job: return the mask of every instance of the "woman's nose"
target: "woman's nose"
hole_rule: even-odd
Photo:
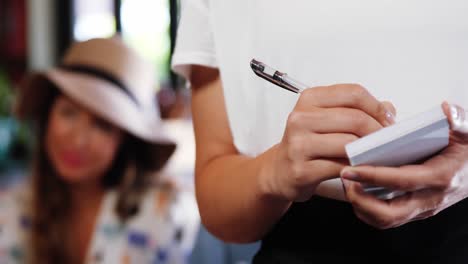
[[[91,126],[85,121],[79,121],[74,127],[72,132],[72,136],[69,143],[76,147],[77,147],[81,148],[86,147],[90,144],[91,138]]]

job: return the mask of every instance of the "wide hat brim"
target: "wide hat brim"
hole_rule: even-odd
[[[174,142],[168,135],[167,129],[159,117],[159,113],[156,109],[152,110],[138,105],[127,96],[124,92],[117,88],[111,83],[91,75],[67,71],[59,68],[55,68],[46,72],[31,74],[20,84],[16,103],[15,111],[19,118],[26,119],[36,119],[35,114],[40,112],[39,110],[45,107],[44,103],[50,88],[47,82],[52,82],[62,93],[102,118],[156,148],[159,162],[164,164],[174,152],[176,146]]]

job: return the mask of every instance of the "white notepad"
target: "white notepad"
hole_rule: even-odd
[[[359,139],[345,146],[348,157],[351,165],[399,166],[414,163],[425,159],[446,147],[449,142],[449,123],[441,107],[439,106],[434,108],[403,121],[382,129]],[[381,187],[369,186],[365,186],[365,191],[373,194],[382,199],[390,199],[402,194],[402,192],[394,192]]]

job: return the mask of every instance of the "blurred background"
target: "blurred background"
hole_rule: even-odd
[[[56,65],[68,46],[74,41],[82,41],[96,37],[108,37],[119,32],[126,42],[155,65],[155,75],[158,81],[156,102],[160,105],[161,113],[179,147],[168,165],[171,178],[193,190],[194,143],[190,111],[190,90],[186,88],[184,82],[170,71],[170,60],[175,41],[179,9],[178,0],[4,0],[0,0],[0,190],[21,182],[27,175],[27,169],[31,156],[31,132],[26,125],[19,122],[12,117],[11,112],[14,88],[27,72],[33,70],[44,70]],[[212,236],[201,226],[197,242],[192,257],[192,263],[223,264],[238,263],[249,263],[259,244],[237,245],[223,243]]]

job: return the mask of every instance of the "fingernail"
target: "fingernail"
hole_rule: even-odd
[[[466,118],[467,114],[464,109],[458,106],[450,104],[449,108],[452,121],[452,129],[455,131],[462,133],[468,133],[468,119]]]
[[[395,124],[395,115],[390,111],[386,111],[385,116],[386,114],[386,119],[387,121],[390,125]]]
[[[450,112],[451,116],[454,121],[459,119],[460,117],[460,115],[458,109],[455,105],[450,105],[449,108],[450,108]]]
[[[354,181],[359,180],[360,177],[359,176],[356,172],[351,170],[346,170],[348,171],[343,171],[341,175],[341,177],[349,180],[353,180]]]

